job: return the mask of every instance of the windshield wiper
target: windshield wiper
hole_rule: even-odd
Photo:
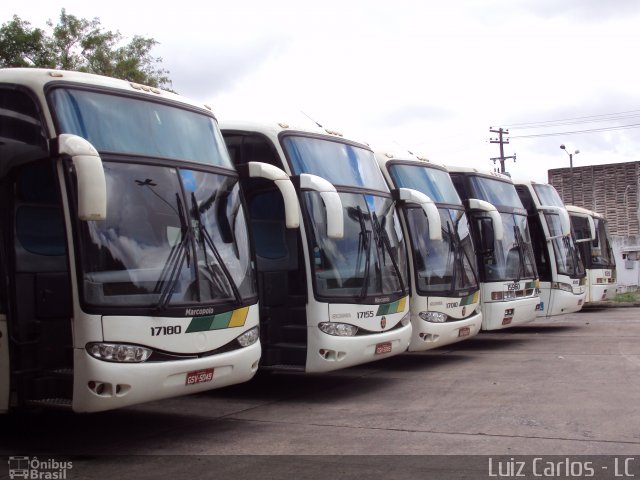
[[[362,260],[362,254],[366,249],[366,256],[364,269],[363,282],[360,294],[360,299],[364,299],[367,294],[370,264],[371,231],[367,230],[363,212],[359,204],[356,208],[360,230],[358,244],[358,250],[356,262],[356,270],[354,273],[356,279],[359,272],[359,267]]]
[[[390,259],[395,270],[399,281],[401,290],[404,292],[405,290],[404,282],[402,278],[402,273],[400,270],[392,251],[391,245],[386,232],[381,226],[378,219],[376,212],[372,212],[372,216],[374,228],[374,232],[377,238],[377,239],[381,239],[381,242],[384,247],[388,251]],[[383,257],[384,260],[384,254]]]
[[[241,305],[242,301],[241,295],[235,283],[231,274],[225,264],[212,239],[210,234],[202,221],[200,207],[195,196],[195,192],[191,192],[191,197],[193,212],[196,218],[201,243],[205,252],[205,262],[212,275],[212,279],[218,283],[217,287],[223,292],[227,289],[220,277],[222,272],[222,277],[230,287],[237,305]],[[212,264],[207,260],[206,251],[207,245],[217,261],[217,265]]]
[[[531,266],[535,265],[535,260],[531,257],[531,253],[530,249],[525,249],[526,246],[523,238],[521,232],[519,225],[514,225],[514,234],[516,241],[521,264],[518,270],[518,277],[515,282],[519,282],[522,276],[526,276],[527,274],[525,270],[526,266],[526,260],[528,259]]]
[[[181,228],[181,239],[172,246],[171,250],[154,289],[154,293],[161,293],[155,309],[161,310],[165,309],[174,291],[179,279],[181,270],[185,260],[187,261],[187,268],[190,264],[190,254],[188,246],[191,240],[191,230],[187,223],[180,195],[176,192],[176,200]]]

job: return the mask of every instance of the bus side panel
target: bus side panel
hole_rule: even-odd
[[[545,317],[549,316],[549,313],[553,308],[554,295],[552,294],[551,287],[551,282],[547,281],[540,281],[540,307],[537,312],[537,317]]]
[[[9,354],[7,322],[5,315],[0,314],[0,413],[4,413],[8,411],[10,390],[10,377]]]

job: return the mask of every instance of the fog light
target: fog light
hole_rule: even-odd
[[[134,345],[107,343],[89,343],[86,347],[89,354],[98,359],[111,362],[132,363],[140,363],[145,361],[152,355],[152,350],[145,347]]]
[[[358,330],[357,327],[349,324],[332,322],[322,322],[318,324],[318,328],[323,332],[329,335],[338,336],[355,336]]]
[[[252,345],[258,341],[259,337],[259,329],[257,326],[252,328],[236,338],[237,342],[243,347],[246,347]]]
[[[426,321],[434,323],[444,323],[448,319],[447,315],[441,312],[427,311],[423,311],[418,314],[420,318]]]

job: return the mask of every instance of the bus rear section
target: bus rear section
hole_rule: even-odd
[[[408,240],[411,287],[411,319],[413,330],[409,351],[421,351],[444,346],[470,338],[479,332],[482,322],[479,287],[476,263],[468,219],[461,201],[445,168],[429,161],[406,155],[399,155],[386,152],[376,152],[376,158],[392,191],[399,202],[404,233]]]
[[[260,322],[263,351],[261,366],[265,368],[318,372],[335,370],[399,354],[406,350],[411,334],[409,312],[406,245],[392,199],[372,152],[367,146],[321,130],[296,129],[282,123],[224,122],[221,127],[228,149],[236,166],[240,171],[249,160],[267,163],[287,172],[296,186],[300,207],[300,230],[288,232],[284,227],[285,212],[274,187],[255,180],[243,179],[243,189],[247,200],[249,219],[256,255],[261,308]]]
[[[0,378],[0,409],[5,411],[13,407],[69,407],[78,412],[94,412],[203,391],[249,380],[256,372],[260,355],[257,287],[238,175],[228,156],[214,116],[206,108],[171,93],[123,81],[81,73],[32,69],[0,70],[0,204],[0,269],[4,283],[0,290],[1,355]]]
[[[570,216],[573,229],[575,233],[580,254],[586,269],[586,296],[585,303],[593,304],[599,302],[613,299],[616,294],[617,281],[616,264],[611,242],[611,238],[608,229],[607,221],[604,216],[593,211],[568,204],[567,208]]]
[[[527,213],[519,199],[512,181],[509,177],[495,172],[483,172],[472,168],[448,167],[449,172],[458,193],[465,204],[467,214],[469,215],[479,274],[481,297],[480,301],[483,315],[482,330],[495,330],[529,322],[535,320],[540,299],[539,285],[527,219]]]
[[[568,213],[559,195],[552,185],[525,180],[514,180],[517,192],[528,214],[528,220],[537,269],[540,281],[541,298],[538,316],[547,317],[576,312],[582,308],[585,298],[585,270],[572,232]]]

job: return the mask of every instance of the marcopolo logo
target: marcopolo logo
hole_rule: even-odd
[[[207,308],[186,308],[185,311],[185,316],[194,316],[207,315],[211,315],[215,313],[215,309],[211,307]]]
[[[9,476],[12,480],[18,478],[38,480],[62,480],[67,479],[67,471],[73,468],[72,462],[68,461],[60,461],[53,459],[40,460],[36,457],[31,458],[27,456],[10,456],[8,460],[9,472]]]

